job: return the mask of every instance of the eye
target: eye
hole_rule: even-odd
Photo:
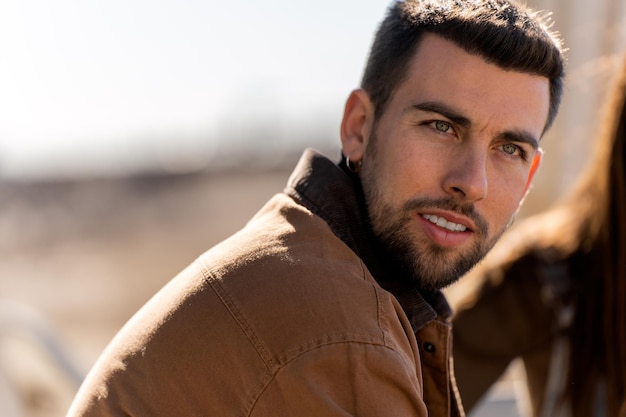
[[[450,124],[444,121],[435,121],[434,124],[435,129],[441,132],[447,132],[450,130],[451,126]]]
[[[520,152],[520,148],[512,144],[504,144],[502,147],[502,149],[506,154],[513,155]]]
[[[503,144],[498,148],[508,157],[513,158],[519,158],[522,160],[527,161],[527,151],[521,146],[509,143]]]

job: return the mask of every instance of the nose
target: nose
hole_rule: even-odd
[[[483,150],[466,147],[460,147],[458,151],[452,157],[449,162],[449,169],[444,179],[443,186],[446,192],[456,198],[472,202],[480,200],[486,197],[488,192],[487,165],[487,152]]]

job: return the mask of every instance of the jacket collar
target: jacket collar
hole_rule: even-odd
[[[410,279],[401,276],[397,269],[380,257],[380,251],[376,251],[376,242],[371,233],[359,177],[342,168],[312,149],[306,149],[291,176],[285,189],[286,193],[326,222],[336,235],[361,258],[381,287],[389,291],[398,299],[411,323],[415,332],[439,316],[441,319],[448,320],[452,312],[441,291],[431,292],[420,291],[410,283]]]

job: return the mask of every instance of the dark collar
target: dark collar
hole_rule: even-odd
[[[438,316],[445,320],[451,316],[451,310],[441,291],[431,292],[419,291],[414,285],[408,284],[410,279],[400,276],[400,272],[382,258],[371,233],[359,178],[313,150],[307,148],[289,179],[285,192],[290,196],[324,220],[338,237],[361,258],[379,284],[397,298],[411,322],[413,329],[417,331]]]

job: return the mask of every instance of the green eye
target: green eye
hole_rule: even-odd
[[[450,128],[450,124],[446,122],[442,121],[436,121],[435,124],[435,128],[439,131],[443,132],[447,132]]]
[[[506,153],[510,155],[512,155],[516,153],[518,149],[515,145],[510,144],[506,144],[502,146],[502,150]]]

